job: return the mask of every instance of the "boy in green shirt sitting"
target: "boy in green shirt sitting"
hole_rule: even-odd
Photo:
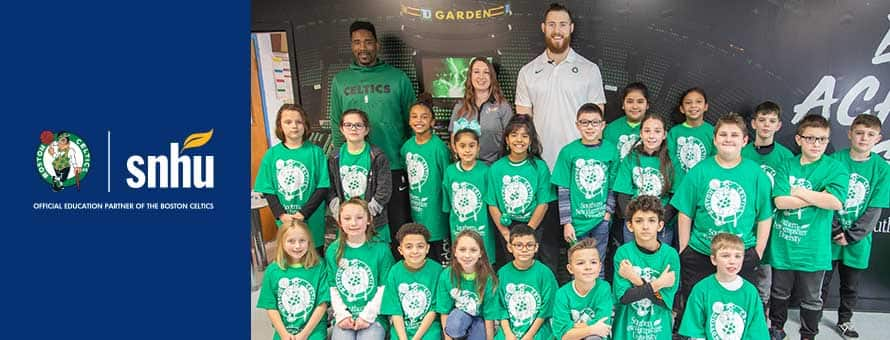
[[[720,340],[725,339],[756,340],[765,339],[769,337],[762,304],[755,286],[738,275],[743,263],[745,248],[742,239],[735,235],[727,233],[720,233],[711,240],[711,263],[716,266],[716,273],[705,278],[695,285],[688,299],[682,323],[679,329],[679,334],[694,339]]]
[[[498,272],[498,299],[504,312],[503,318],[500,322],[501,330],[495,335],[495,339],[504,339],[508,340],[523,339],[548,340],[552,338],[549,321],[553,299],[557,286],[556,278],[549,268],[534,258],[538,248],[538,242],[535,236],[535,230],[525,224],[518,224],[511,229],[508,249],[514,258],[512,262],[506,264]]]
[[[551,325],[554,338],[558,340],[599,340],[609,335],[611,327],[609,323],[612,314],[613,306],[611,292],[608,282],[599,277],[602,264],[595,239],[583,239],[568,249],[568,259],[567,270],[575,278],[557,290],[551,318]]]

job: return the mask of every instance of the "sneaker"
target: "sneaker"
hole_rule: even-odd
[[[859,338],[859,334],[854,328],[852,322],[847,321],[849,322],[845,322],[837,324],[836,328],[838,332],[844,339],[849,340],[854,340]]]
[[[773,340],[785,340],[787,337],[786,333],[781,329],[777,329],[771,328],[769,329],[770,339]]]

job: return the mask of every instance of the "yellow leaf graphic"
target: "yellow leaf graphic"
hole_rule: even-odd
[[[200,147],[204,145],[209,142],[211,138],[213,133],[213,128],[209,131],[201,133],[197,133],[191,134],[186,138],[180,151],[180,154],[184,149],[196,148]]]

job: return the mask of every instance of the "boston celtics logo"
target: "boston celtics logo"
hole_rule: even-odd
[[[709,215],[714,221],[715,225],[719,227],[725,224],[732,223],[734,228],[737,224],[738,220],[746,206],[746,195],[744,189],[738,184],[729,180],[720,181],[722,180],[712,179],[709,183],[707,192],[705,198],[705,207]]]
[[[543,304],[540,294],[532,286],[520,283],[516,284],[511,283],[506,285],[506,291],[505,298],[507,301],[507,308],[510,315],[512,325],[519,327],[531,324],[537,315],[539,307]]]
[[[460,290],[456,288],[452,288],[449,292],[449,294],[455,302],[455,307],[469,314],[474,316],[478,315],[478,308],[479,300],[478,296],[475,292],[464,290]]]
[[[412,191],[420,191],[424,183],[428,180],[429,174],[429,167],[425,159],[419,154],[408,152],[406,155],[406,163],[409,182]]]
[[[625,158],[632,148],[640,138],[640,136],[636,134],[631,134],[629,135],[621,135],[619,138],[618,143],[620,155],[621,159]]]
[[[646,167],[633,167],[633,181],[637,188],[638,195],[646,195],[659,196],[662,194],[663,182],[662,176],[657,169]]]
[[[362,299],[366,299],[370,296],[370,292],[376,285],[371,269],[366,263],[358,259],[341,259],[339,263],[339,267],[336,273],[336,283],[338,291],[344,296],[348,302],[353,302]]]
[[[812,184],[805,178],[798,178],[794,176],[789,176],[789,183],[791,188],[797,187],[812,190]],[[798,220],[802,218],[803,211],[810,208],[808,207],[803,207],[803,208],[783,210],[785,216],[797,215]]]
[[[639,317],[643,317],[651,314],[653,310],[653,304],[651,300],[647,298],[645,298],[631,303],[631,306],[636,312]],[[640,278],[646,282],[651,282],[659,276],[660,272],[648,267],[643,267],[633,266],[632,268],[635,273],[640,276]]]
[[[278,308],[284,319],[287,323],[292,323],[301,320],[308,320],[311,311],[315,304],[315,290],[309,282],[300,278],[281,278],[278,282],[278,293],[279,299],[278,304]]]
[[[416,283],[403,283],[398,286],[398,292],[402,307],[405,314],[405,318],[406,328],[411,329],[415,329],[419,327],[424,317],[428,312],[432,299],[432,294],[426,286]]]
[[[715,302],[712,306],[712,313],[710,319],[711,321],[709,326],[711,335],[713,339],[736,340],[741,340],[745,326],[745,322],[747,315],[744,309],[737,305],[730,303]]]
[[[522,215],[531,215],[527,210],[531,204],[533,192],[530,183],[524,178],[520,176],[513,176],[505,175],[503,179],[502,196],[504,200],[507,214],[515,218],[519,218],[526,217]],[[520,214],[524,211],[528,212],[524,214]]]
[[[768,165],[764,164],[761,164],[760,166],[762,170],[768,177],[770,179],[771,187],[774,187],[775,182],[774,181],[775,176],[776,174],[776,170]]]
[[[460,222],[464,222],[471,219],[476,220],[479,213],[483,205],[481,192],[476,186],[468,182],[453,182],[452,187],[453,194],[452,201],[452,207]]]
[[[593,320],[595,313],[593,309],[587,307],[580,310],[570,309],[570,316],[573,323],[581,323],[586,324]]]
[[[279,188],[278,190],[284,197],[288,201],[292,200],[296,197],[301,200],[303,199],[303,193],[308,189],[309,181],[309,173],[307,168],[299,161],[291,159],[279,159],[275,162],[276,170],[276,176]]]
[[[604,184],[606,180],[607,167],[604,163],[594,159],[587,160],[581,159],[577,159],[575,163],[575,180],[578,185],[579,189],[584,195],[586,199],[591,199],[604,193]]]
[[[851,173],[848,186],[848,190],[846,198],[844,202],[844,209],[839,212],[842,215],[852,214],[854,216],[858,216],[860,212],[863,208],[870,189],[870,183],[866,178],[856,173]]]
[[[340,170],[342,183],[345,193],[348,198],[357,197],[361,197],[365,193],[367,185],[367,178],[368,170],[363,167],[356,165],[351,165],[347,166],[341,166]]]
[[[682,167],[684,171],[688,171],[704,158],[706,155],[706,148],[702,141],[695,137],[691,136],[677,138],[678,148],[677,155]]]
[[[55,135],[50,131],[43,131],[40,136],[41,143],[37,150],[35,161],[39,175],[51,186],[53,191],[60,191],[66,187],[75,186],[79,189],[81,180],[87,175],[91,162],[90,152],[85,142],[78,136],[69,132],[61,131]]]

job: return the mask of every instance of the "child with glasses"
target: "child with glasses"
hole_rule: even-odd
[[[560,222],[564,227],[563,237],[569,246],[582,239],[595,238],[597,242],[597,249],[600,254],[605,254],[609,231],[609,225],[615,205],[615,200],[611,188],[614,176],[619,160],[618,149],[613,143],[602,139],[602,134],[605,123],[603,114],[598,105],[589,103],[581,106],[576,115],[576,126],[582,138],[565,145],[560,152],[554,167],[551,181],[557,188]],[[605,277],[601,270],[600,277]]]
[[[501,331],[496,334],[495,339],[551,339],[550,319],[553,299],[558,286],[553,272],[545,265],[535,260],[535,255],[538,250],[538,242],[535,236],[535,230],[525,224],[518,224],[512,228],[509,239],[508,250],[513,256],[513,261],[503,266],[498,272],[498,296],[501,308],[504,312],[500,321]]]
[[[796,291],[800,299],[801,339],[813,339],[817,333],[822,314],[822,301],[820,292],[825,271],[831,269],[831,231],[834,212],[843,209],[843,202],[846,198],[850,174],[844,164],[830,157],[823,157],[830,136],[830,126],[827,120],[819,115],[808,115],[799,122],[795,141],[801,148],[801,155],[787,160],[778,168],[772,193],[777,210],[766,253],[766,260],[773,268],[769,312],[771,338],[785,338],[784,325],[792,291]]]

